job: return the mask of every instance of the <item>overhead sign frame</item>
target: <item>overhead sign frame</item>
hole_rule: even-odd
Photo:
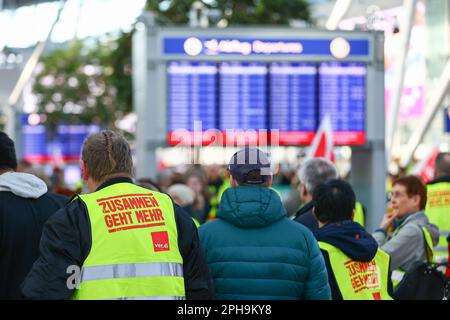
[[[263,27],[211,29],[176,27],[162,27],[149,24],[140,26],[133,39],[133,64],[134,108],[138,115],[137,136],[137,172],[139,176],[156,176],[156,159],[155,150],[159,147],[167,147],[167,62],[172,61],[193,61],[216,62],[222,61],[271,62],[363,62],[366,67],[366,83],[365,144],[358,147],[352,147],[352,182],[359,199],[376,215],[382,214],[385,209],[385,180],[386,166],[385,162],[384,123],[384,38],[383,32],[327,31],[323,30]],[[372,216],[367,218],[369,226],[374,226],[379,223],[379,216]],[[334,55],[324,49],[338,38]],[[184,47],[187,40],[190,47],[187,53]],[[315,42],[318,46],[313,50],[310,45]],[[276,52],[271,54],[263,54],[264,50]]]

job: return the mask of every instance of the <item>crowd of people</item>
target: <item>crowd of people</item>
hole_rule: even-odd
[[[370,234],[364,226],[366,211],[356,197],[352,186],[339,176],[335,164],[321,157],[305,160],[298,170],[282,170],[276,175],[271,174],[268,156],[259,149],[246,147],[234,154],[227,167],[194,165],[182,173],[166,170],[160,174],[158,181],[133,176],[133,163],[129,144],[120,134],[107,130],[89,136],[84,142],[80,160],[83,184],[74,191],[62,185],[60,169],[45,182],[34,174],[30,164],[16,159],[14,143],[5,133],[0,134],[0,299],[219,299],[386,300],[397,299],[396,290],[407,272],[418,262],[446,262],[448,258],[447,244],[450,228],[450,153],[442,152],[436,159],[436,179],[427,185],[417,176],[395,177],[389,194],[388,209],[378,229]],[[277,188],[280,184],[290,188],[291,194],[283,199]]]

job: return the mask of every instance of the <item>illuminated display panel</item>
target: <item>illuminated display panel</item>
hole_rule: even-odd
[[[46,129],[45,125],[40,125],[32,126],[25,123],[22,127],[22,151],[24,159],[33,163],[44,163],[56,158],[65,161],[78,161],[80,158],[81,149],[85,138],[89,135],[100,131],[100,127],[96,125],[58,125],[55,135],[51,135]]]
[[[251,129],[258,130],[266,127],[267,110],[266,106],[267,78],[267,66],[262,63],[243,63],[233,62],[227,63],[225,62],[220,64],[219,70],[220,76],[220,114],[219,129],[225,131],[226,129],[237,128],[245,130]]]
[[[205,131],[216,128],[221,134],[222,142],[236,140],[236,134],[243,130],[260,130],[279,131],[279,145],[307,145],[311,143],[322,118],[328,113],[331,117],[336,145],[361,145],[365,144],[366,66],[362,63],[338,62],[316,63],[279,62],[275,63],[249,62],[221,62],[217,63],[183,62],[170,62],[167,69],[168,75],[168,112],[169,144],[174,145],[180,144],[179,136],[173,134],[174,130],[186,132],[191,138],[181,144],[198,145],[206,145],[215,140],[208,136],[202,135]],[[194,128],[194,120],[202,121],[200,128]],[[201,130],[200,134],[195,138],[195,132]]]
[[[217,128],[216,86],[217,67],[215,63],[197,62],[170,62],[167,69],[168,77],[168,138],[170,144],[176,144],[179,142],[173,131],[181,129],[185,129],[190,132],[193,132],[196,121],[201,121],[201,126],[200,131]]]
[[[317,72],[316,65],[311,63],[289,63],[274,63],[270,65],[270,110],[269,129],[279,129],[279,134],[280,144],[287,145],[291,145],[307,144],[312,141],[316,127],[316,103],[316,90]]]
[[[26,125],[22,127],[22,152],[24,156],[24,159],[33,162],[39,162],[47,160],[47,140],[46,129],[44,125],[30,126],[32,125]]]
[[[222,138],[225,143],[247,144],[254,144],[258,143],[257,131],[261,129],[267,128],[267,65],[263,63],[229,62],[223,62],[219,64],[219,90],[220,94],[219,105],[219,130],[224,132]],[[247,138],[241,133],[245,131],[250,133]],[[237,142],[239,138],[242,138],[241,142]]]
[[[366,76],[366,68],[364,64],[347,62],[324,62],[319,65],[319,122],[327,113],[330,117],[334,134],[334,140],[335,144],[343,145],[347,144],[354,145],[360,145],[365,143],[365,116],[366,94],[365,80]]]

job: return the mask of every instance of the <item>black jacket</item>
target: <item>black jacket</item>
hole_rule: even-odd
[[[446,182],[450,183],[450,176],[441,176],[443,177],[436,178],[426,184],[428,185],[444,182]]]
[[[318,230],[318,223],[312,212],[313,204],[312,200],[300,208],[296,214],[294,221],[298,222],[302,224],[308,228],[313,232],[317,230]]]
[[[314,235],[318,241],[325,242],[336,247],[353,260],[361,262],[367,262],[372,260],[377,253],[378,245],[374,238],[360,225],[350,220],[347,220],[336,223],[331,223],[313,232]],[[343,299],[331,267],[329,256],[327,251],[321,249],[324,258],[328,273],[328,277],[333,300],[341,300]],[[392,296],[393,289],[389,273],[388,278],[388,293]]]
[[[63,196],[49,193],[48,192],[36,199],[30,198],[25,198],[3,190],[0,194],[0,300],[7,299],[18,299],[22,298],[19,287],[35,261],[39,255],[39,241],[41,237],[43,227],[48,218],[59,209],[64,206],[69,198]]]
[[[45,226],[40,246],[41,254],[22,285],[22,291],[25,297],[33,299],[69,299],[72,295],[74,290],[68,289],[66,282],[70,274],[66,273],[68,266],[75,265],[81,267],[89,254],[92,243],[90,222],[87,209],[81,200],[75,200],[54,215]],[[191,218],[181,207],[174,205],[178,236],[178,243],[183,262],[186,295],[186,299],[208,299],[213,297],[212,281],[203,251],[200,246],[197,230]],[[126,182],[132,183],[131,179],[125,178],[114,178],[101,185],[98,190],[117,183]]]

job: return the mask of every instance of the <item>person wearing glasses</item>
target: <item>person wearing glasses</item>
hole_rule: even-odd
[[[390,195],[390,206],[393,210],[385,214],[379,228],[372,234],[382,250],[390,255],[391,261],[392,280],[395,288],[401,280],[405,272],[415,263],[419,261],[428,261],[433,260],[433,247],[437,245],[439,238],[439,230],[436,225],[432,224],[424,212],[427,200],[427,196],[426,187],[420,178],[413,176],[405,176],[394,181],[392,191]]]

